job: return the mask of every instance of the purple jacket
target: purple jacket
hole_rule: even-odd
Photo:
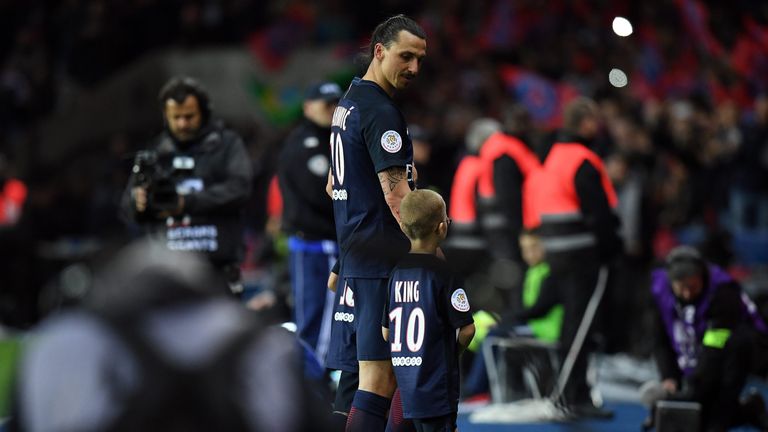
[[[733,278],[722,269],[714,265],[709,265],[709,282],[695,303],[685,305],[678,302],[673,292],[666,270],[662,269],[655,270],[652,275],[652,283],[651,290],[661,316],[665,329],[677,358],[677,364],[684,376],[688,375],[695,369],[701,349],[703,336],[707,328],[706,315],[717,287],[722,284],[732,282]],[[743,292],[741,296],[744,316],[751,322],[758,331],[768,332],[768,328],[758,314],[756,306]]]

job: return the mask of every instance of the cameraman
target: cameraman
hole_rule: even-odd
[[[243,209],[250,194],[252,176],[250,159],[240,136],[217,121],[212,121],[209,97],[205,89],[194,79],[187,77],[173,77],[160,90],[159,98],[164,120],[164,130],[155,140],[149,150],[137,153],[132,173],[122,200],[122,211],[127,218],[141,225],[142,229],[154,238],[165,243],[169,249],[205,253],[234,294],[241,290],[239,265],[242,258]]]

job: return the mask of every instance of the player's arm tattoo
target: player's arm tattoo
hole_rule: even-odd
[[[386,196],[395,191],[399,183],[406,179],[406,167],[393,166],[378,173],[379,180],[383,191]]]
[[[378,175],[386,203],[387,203],[396,221],[400,223],[400,204],[405,195],[410,191],[407,181],[407,175],[405,166],[394,166],[378,172]]]

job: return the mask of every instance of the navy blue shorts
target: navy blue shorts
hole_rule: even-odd
[[[365,361],[390,360],[391,356],[389,343],[383,339],[381,328],[382,316],[388,296],[388,279],[380,279],[346,278],[347,284],[353,291],[355,299],[355,318],[357,337],[357,360]]]
[[[351,372],[358,372],[355,321],[355,304],[356,296],[345,282],[343,277],[339,277],[334,302],[333,313],[331,317],[331,336],[326,359],[326,368]]]

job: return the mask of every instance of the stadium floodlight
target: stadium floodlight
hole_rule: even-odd
[[[625,87],[628,83],[628,78],[625,72],[618,68],[614,68],[609,72],[609,76],[608,76],[610,84],[615,87],[620,88]]]
[[[633,27],[629,20],[623,17],[618,16],[613,19],[612,25],[612,29],[617,35],[621,37],[625,37],[631,35],[633,31]]]

